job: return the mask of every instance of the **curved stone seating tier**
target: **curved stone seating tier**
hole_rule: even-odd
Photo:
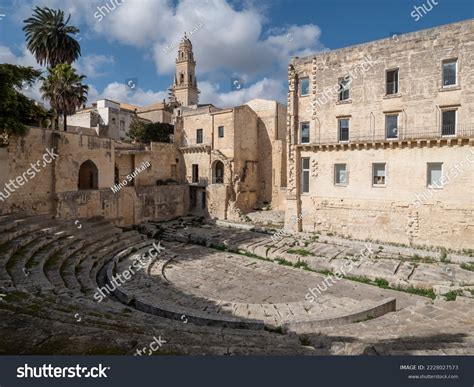
[[[111,297],[99,302],[93,298],[92,288],[102,286],[104,273],[114,265],[101,266],[113,259],[118,273],[129,265],[137,255],[146,253],[154,240],[142,240],[134,231],[123,232],[101,219],[81,220],[82,229],[77,229],[73,222],[60,222],[48,216],[26,217],[20,214],[0,216],[0,280],[0,292],[7,294],[0,302],[0,330],[4,332],[0,354],[132,354],[160,335],[167,342],[160,351],[173,354],[244,354],[339,354],[386,353],[403,354],[403,345],[409,353],[427,354],[436,348],[446,354],[472,354],[474,345],[472,326],[474,309],[471,302],[418,302],[419,298],[400,300],[407,305],[402,310],[363,321],[382,309],[386,296],[393,296],[392,292],[359,284],[333,286],[318,298],[310,312],[323,307],[328,326],[318,320],[285,320],[286,306],[290,312],[292,304],[304,302],[304,291],[310,285],[315,288],[314,274],[228,253],[182,243],[166,243],[164,255],[148,261],[148,266],[117,289],[135,294],[123,294],[122,303]],[[297,335],[283,335],[260,330],[228,329],[225,325],[235,328],[261,328],[265,321],[234,314],[232,306],[248,303],[253,305],[276,306],[282,311],[280,321],[283,331],[305,332],[305,340],[301,342]],[[200,306],[211,300],[214,304],[223,299],[221,311],[211,318]],[[154,308],[137,297],[139,289],[155,303],[158,293],[172,298],[158,301],[162,309]],[[259,249],[266,249],[264,241],[255,243],[242,233],[226,237],[243,241]],[[335,312],[343,307],[351,310],[350,321],[362,321],[356,324],[347,324],[346,315]],[[214,234],[213,243],[219,239],[220,230],[207,229]],[[7,261],[14,277],[12,282],[6,268]],[[22,268],[29,268],[29,275],[23,278]],[[210,322],[221,327],[198,326]],[[136,281],[143,281],[143,287],[134,288]],[[80,281],[89,287],[84,294]],[[273,282],[263,276],[267,271]],[[180,314],[182,310],[189,312],[189,316]],[[268,325],[273,324],[268,312]],[[395,345],[400,339],[400,349]],[[360,313],[357,304],[363,307]]]
[[[74,289],[81,289],[81,285],[78,280],[77,276],[80,270],[79,266],[83,261],[87,261],[93,257],[100,250],[115,243],[120,240],[128,237],[128,234],[118,234],[114,231],[112,235],[110,231],[96,235],[93,240],[88,240],[88,243],[81,249],[77,252],[73,254],[66,260],[62,264],[60,268],[60,274],[64,281],[67,288]]]
[[[379,247],[378,243],[369,244],[373,252],[373,256],[360,259],[360,252],[366,249],[367,243],[319,235],[303,235],[298,238],[284,234],[272,238],[272,234],[205,225],[199,226],[191,222],[172,221],[163,223],[148,222],[142,226],[149,233],[153,233],[153,228],[157,229],[164,240],[198,244],[238,251],[271,259],[284,259],[292,263],[303,261],[312,269],[318,271],[334,271],[344,266],[350,260],[354,263],[350,275],[356,277],[365,277],[371,280],[383,278],[393,287],[448,288],[466,290],[466,296],[474,283],[474,272],[463,269],[461,264],[473,261],[468,255],[450,254],[449,261],[442,262],[439,253],[399,247],[388,245]],[[400,252],[393,252],[398,248]]]
[[[395,310],[395,299],[389,295],[375,296],[376,292],[365,289],[364,292],[368,299],[350,297],[354,289],[346,289],[346,295],[323,294],[312,303],[305,300],[305,295],[308,290],[307,285],[301,286],[302,281],[315,286],[323,280],[325,276],[291,269],[246,257],[225,253],[217,253],[213,250],[194,245],[182,246],[171,243],[165,243],[166,252],[161,259],[150,260],[146,269],[135,273],[130,280],[118,287],[115,292],[118,299],[126,304],[132,304],[140,310],[169,318],[180,319],[186,318],[196,324],[260,329],[266,326],[273,328],[281,326],[286,330],[299,331],[312,330],[316,327],[331,324],[345,324],[369,318],[373,318]],[[117,273],[122,273],[129,269],[136,258],[136,254],[115,259],[113,264],[108,267],[109,284]],[[284,279],[284,286],[278,283],[278,278]]]
[[[78,280],[81,285],[82,291],[87,294],[93,291],[97,286],[96,280],[92,276],[93,271],[96,273],[114,253],[114,252],[136,244],[143,240],[143,236],[135,235],[134,236],[119,240],[94,252],[88,259],[83,259],[76,268],[76,275]]]
[[[146,346],[152,337],[160,335],[168,342],[165,352],[188,354],[261,354],[265,353],[284,354],[311,354],[312,350],[302,347],[297,338],[261,332],[250,335],[245,331],[233,330],[217,330],[162,318],[134,309],[108,298],[99,303],[93,297],[93,292],[99,285],[96,281],[101,266],[122,251],[132,254],[135,250],[146,252],[153,242],[134,231],[123,232],[104,222],[81,221],[83,227],[80,231],[70,226],[70,222],[60,222],[48,217],[28,217],[13,215],[0,217],[1,236],[3,243],[0,248],[0,269],[11,286],[7,288],[0,284],[0,291],[7,295],[5,300],[0,300],[0,330],[10,333],[3,340],[0,353],[25,354],[78,354],[87,353],[83,346],[87,343],[92,348],[100,342],[106,354],[109,346],[113,349],[119,346],[121,354],[133,354],[136,348]],[[12,282],[6,268],[7,262],[13,278]],[[88,288],[84,294],[81,285]],[[27,269],[27,276],[22,269]],[[62,277],[67,272],[67,278]]]

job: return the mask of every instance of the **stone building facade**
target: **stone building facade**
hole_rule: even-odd
[[[176,72],[173,89],[174,98],[179,105],[174,111],[175,141],[183,157],[185,182],[190,186],[190,211],[217,219],[242,220],[246,213],[264,204],[271,204],[276,208],[282,208],[286,191],[285,122],[286,108],[276,101],[262,100],[254,100],[244,105],[227,109],[221,109],[211,105],[199,105],[194,55],[191,42],[185,37],[180,45],[176,62]]]
[[[121,144],[111,139],[94,136],[35,128],[30,128],[28,135],[20,138],[11,138],[8,147],[0,148],[0,159],[2,163],[2,173],[0,177],[0,186],[9,197],[0,201],[0,214],[12,212],[24,212],[30,214],[52,214],[64,219],[77,219],[100,216],[125,226],[139,223],[146,220],[166,220],[187,214],[188,208],[188,186],[175,179],[179,174],[176,170],[176,165],[182,165],[179,152],[173,144],[152,143],[148,146],[125,144]],[[112,189],[119,181],[126,181],[125,187],[114,193]],[[150,167],[132,176],[143,162],[149,163]],[[53,161],[50,156],[43,158],[50,153],[57,155]],[[12,189],[6,191],[6,184]],[[38,171],[32,170],[33,164]]]
[[[285,156],[285,124],[286,108],[275,101],[254,100],[245,105],[224,110],[210,105],[199,105],[194,55],[191,42],[185,37],[181,42],[176,62],[176,73],[170,101],[165,101],[142,107],[106,100],[100,100],[68,117],[68,133],[31,127],[29,134],[22,138],[12,138],[8,147],[0,148],[1,171],[0,188],[28,171],[30,164],[40,160],[47,147],[59,155],[57,160],[47,165],[38,177],[11,193],[7,200],[0,201],[0,213],[19,211],[30,213],[51,213],[68,220],[101,215],[122,225],[131,225],[147,220],[163,220],[192,213],[220,219],[242,220],[245,213],[260,205],[273,203],[276,208],[283,208],[286,181]],[[124,142],[132,119],[154,122],[174,123],[175,131],[172,143],[131,144]]]
[[[321,231],[404,244],[442,246],[459,249],[474,247],[474,68],[474,21],[470,20],[440,27],[292,60],[289,66],[288,77],[289,84],[287,130],[288,156],[288,183],[286,201],[286,228],[296,230]]]

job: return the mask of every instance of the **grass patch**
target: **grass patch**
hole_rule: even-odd
[[[264,325],[264,330],[265,330],[269,332],[278,334],[283,335],[285,335],[284,334],[283,330],[281,326],[272,327]]]
[[[416,254],[412,257],[407,259],[411,261],[411,262],[422,263],[435,263],[438,262],[434,259],[430,257],[424,257],[420,256],[417,254]]]
[[[304,335],[302,335],[298,337],[301,344],[301,345],[306,346],[310,346],[311,344],[311,343],[308,336]]]
[[[303,256],[313,256],[313,255],[310,251],[303,249],[290,249],[286,252],[290,254],[295,254]]]
[[[442,295],[445,297],[446,301],[455,301],[458,295],[462,294],[462,290],[453,290],[446,293]]]
[[[293,263],[293,267],[298,268],[302,268],[303,270],[312,271],[314,271],[307,265],[309,264],[305,261],[299,261],[294,264]]]
[[[324,275],[333,275],[333,272],[331,270],[323,269],[318,269],[320,270],[316,270],[316,272]]]
[[[369,321],[375,318],[375,317],[370,315],[366,317],[366,318],[354,321],[353,323],[358,323],[362,322]]]
[[[461,264],[461,266],[460,267],[465,270],[472,271],[474,271],[474,262],[469,262],[471,263],[465,263]]]
[[[276,258],[274,261],[278,263],[280,265],[286,266],[293,267],[293,263],[283,258]]]
[[[381,278],[377,278],[374,280],[374,284],[379,287],[384,289],[388,289],[389,287],[389,282],[385,279]]]
[[[346,276],[345,279],[351,280],[353,281],[367,284],[374,285],[374,282],[368,278],[364,276],[360,277],[356,276]]]
[[[432,288],[428,289],[420,288],[411,286],[407,288],[403,288],[399,286],[395,288],[391,288],[394,290],[405,292],[412,294],[430,298],[435,299],[436,298],[436,294],[434,292]]]

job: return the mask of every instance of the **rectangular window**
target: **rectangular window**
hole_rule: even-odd
[[[338,128],[339,142],[344,142],[349,141],[349,119],[339,119],[338,122]]]
[[[384,186],[386,183],[386,164],[384,163],[374,163],[373,166],[373,185],[376,186]]]
[[[224,136],[224,126],[219,126],[218,129],[218,134],[219,138],[223,138]]]
[[[194,183],[198,183],[199,181],[199,165],[197,164],[192,164],[192,182]]]
[[[301,96],[308,96],[309,94],[309,79],[307,76],[306,78],[302,78],[300,83],[301,91]]]
[[[310,158],[302,158],[301,161],[301,188],[303,193],[309,193],[309,189],[310,169]]]
[[[443,163],[427,163],[427,187],[432,188],[436,188],[440,189],[443,187],[442,176],[442,169]]]
[[[397,139],[398,137],[398,115],[386,115],[385,118],[386,138],[389,139]]]
[[[301,123],[300,130],[300,143],[302,144],[306,144],[310,142],[310,124],[308,123]]]
[[[456,131],[456,110],[444,110],[446,111],[442,111],[442,135],[445,136],[451,136],[455,135]]]
[[[398,92],[399,72],[398,68],[395,70],[391,70],[386,72],[386,94],[389,95],[397,94]]]
[[[199,144],[203,143],[203,129],[197,129],[196,132],[196,143]]]
[[[334,183],[335,185],[346,186],[348,183],[348,178],[347,165],[345,164],[335,164],[334,167]]]
[[[338,100],[341,101],[349,100],[350,92],[350,79],[347,77],[344,78],[340,78],[339,81],[339,89]]]
[[[125,121],[121,120],[120,121],[120,129],[121,131],[125,131]]]
[[[453,60],[444,61],[443,64],[443,87],[446,86],[451,86],[456,85],[457,81],[457,60]]]

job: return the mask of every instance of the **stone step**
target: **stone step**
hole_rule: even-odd
[[[88,259],[94,252],[119,240],[127,236],[125,233],[117,235],[115,230],[108,230],[104,232],[96,234],[93,239],[88,239],[88,243],[75,253],[68,256],[66,260],[65,259],[59,269],[59,273],[65,284],[68,289],[80,289],[81,286],[76,277],[76,268],[82,260]]]

